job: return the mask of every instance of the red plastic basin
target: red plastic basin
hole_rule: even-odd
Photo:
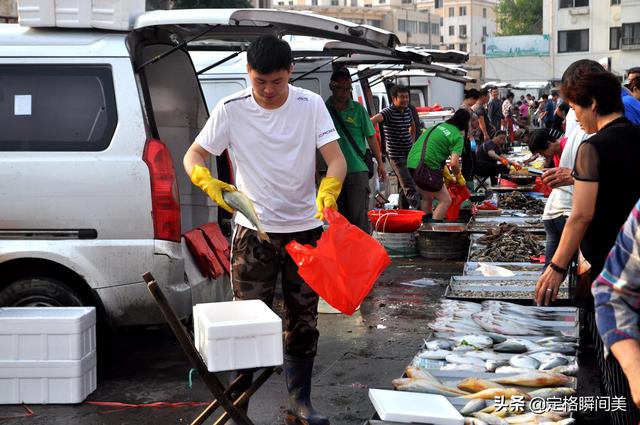
[[[416,231],[422,225],[422,218],[425,213],[419,210],[413,210],[396,209],[392,210],[371,210],[368,212],[368,216],[375,230],[380,232],[399,233],[408,233]]]

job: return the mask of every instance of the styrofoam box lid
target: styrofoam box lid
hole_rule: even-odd
[[[206,339],[213,339],[264,335],[282,332],[282,321],[262,300],[244,300],[238,301],[197,304],[194,308],[194,321],[199,322],[202,328],[206,330]]]
[[[369,397],[379,416],[383,420],[395,421],[405,423],[426,423],[436,425],[463,425],[464,419],[452,404],[443,396],[430,394],[387,390],[369,389]]]
[[[96,311],[95,307],[0,307],[0,334],[71,334],[80,333],[87,328],[95,325],[96,321]]]
[[[53,361],[49,360],[37,361],[0,361],[0,379],[5,378],[58,378],[81,377],[97,365],[97,355],[96,351],[92,351],[80,360],[75,360]]]

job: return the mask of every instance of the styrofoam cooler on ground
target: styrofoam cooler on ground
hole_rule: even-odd
[[[92,0],[91,26],[97,28],[116,30],[128,30],[137,16],[145,12],[145,0]]]
[[[96,369],[96,312],[94,307],[0,307],[0,404],[31,403],[80,403],[97,388]]]
[[[193,308],[195,345],[207,366],[209,371],[214,372],[281,365],[283,360],[282,321],[266,304],[259,300],[238,301],[198,304]]]
[[[97,388],[97,356],[95,350],[80,360],[46,361],[0,361],[0,404],[18,404],[27,403],[50,404],[75,404],[80,403]]]

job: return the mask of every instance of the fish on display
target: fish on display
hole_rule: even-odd
[[[474,399],[465,404],[463,408],[461,410],[460,408],[460,413],[465,416],[468,416],[485,408],[487,403],[484,399]]]
[[[541,398],[562,397],[566,397],[574,395],[576,391],[572,388],[566,387],[557,387],[553,388],[544,388],[532,391],[528,393],[532,398]]]
[[[479,358],[486,361],[487,360],[500,360],[504,358],[502,357],[501,357],[497,354],[493,352],[487,351],[473,351],[465,354],[468,357],[474,357]]]
[[[551,370],[557,367],[566,365],[570,362],[566,358],[561,356],[557,356],[541,364],[540,365],[538,369],[541,370]]]
[[[536,340],[535,342],[539,344],[556,343],[577,343],[578,341],[577,337],[561,335],[557,335],[555,336],[547,337],[540,339]]]
[[[532,369],[536,369],[540,366],[540,362],[534,358],[526,355],[522,355],[518,354],[511,357],[509,363],[514,367]]]
[[[480,391],[492,388],[503,388],[503,386],[495,382],[479,378],[471,377],[463,380],[456,386],[461,390],[466,391],[472,393],[476,393]]]
[[[531,369],[515,367],[508,365],[510,366],[501,366],[496,368],[495,371],[496,374],[523,374],[531,371]]]
[[[251,224],[256,227],[258,236],[261,241],[271,242],[267,234],[264,230],[255,210],[253,203],[242,191],[223,191],[222,194],[223,200],[233,209],[244,215]]]
[[[493,400],[497,397],[503,397],[506,399],[510,399],[515,396],[523,397],[524,400],[529,400],[531,397],[526,393],[518,389],[514,388],[507,388],[501,387],[499,388],[490,388],[470,394],[464,395],[463,398],[480,398],[489,400]]]
[[[445,386],[425,379],[403,378],[397,378],[392,381],[392,383],[396,389],[401,391],[418,392],[440,395],[447,397],[457,397],[467,395],[469,394],[458,389]]]
[[[454,337],[457,343],[463,345],[468,345],[479,348],[487,348],[493,346],[493,340],[488,336],[476,334],[472,334],[459,337]]]
[[[534,387],[540,387],[563,386],[568,384],[571,382],[571,378],[558,373],[543,371],[529,371],[529,372],[513,376],[496,378],[492,379],[494,381],[504,385],[512,385]]]
[[[453,353],[451,351],[443,350],[426,350],[426,351],[419,352],[418,357],[432,360],[443,360],[449,355]]]
[[[545,351],[563,354],[574,354],[576,351],[576,347],[571,343],[551,343],[553,344],[548,344],[541,347],[539,351]]]
[[[453,347],[452,351],[454,352],[463,353],[471,352],[475,350],[476,350],[476,348],[470,345],[458,345],[454,347]]]
[[[464,425],[488,425],[488,424],[480,419],[473,417],[465,417],[464,420]]]
[[[406,375],[410,378],[417,379],[423,379],[437,384],[441,384],[440,381],[431,374],[425,370],[410,366],[408,366],[405,370]]]
[[[489,372],[495,372],[497,368],[509,365],[509,360],[505,359],[493,360],[490,359],[485,361],[485,369]]]
[[[450,350],[453,346],[453,342],[442,339],[436,339],[429,341],[425,341],[425,347],[429,350],[433,351],[438,350]]]
[[[550,370],[551,372],[563,374],[569,376],[576,376],[578,371],[578,366],[574,364],[571,365],[561,366],[559,366],[554,368]]]
[[[485,422],[486,424],[491,425],[509,425],[509,423],[504,419],[497,416],[481,412],[474,412],[473,416]]]
[[[459,371],[476,372],[481,373],[485,371],[484,367],[480,367],[476,365],[470,364],[455,363],[451,363],[441,367],[440,370],[445,371]]]
[[[528,351],[526,346],[519,343],[513,342],[507,340],[504,342],[493,346],[493,350],[497,352],[508,353],[524,353]]]
[[[549,361],[557,357],[562,357],[569,359],[563,355],[559,353],[555,353],[546,351],[542,351],[538,352],[531,352],[526,354],[534,358],[542,363],[548,362]]]
[[[470,364],[484,369],[485,361],[481,359],[474,357],[468,357],[464,355],[456,354],[451,354],[446,356],[446,361],[450,363]]]

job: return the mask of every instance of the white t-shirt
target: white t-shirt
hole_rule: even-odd
[[[243,192],[252,200],[258,216],[266,232],[287,233],[309,230],[319,227],[322,223],[313,217],[317,210],[315,202],[316,192],[315,180],[316,160],[316,150],[326,144],[339,138],[329,113],[321,97],[310,91],[289,85],[288,98],[281,107],[271,110],[263,108],[256,103],[250,87],[223,99],[217,105],[195,141],[213,155],[219,155],[229,147],[236,161],[236,184],[238,189]],[[238,213],[234,222],[245,227],[254,229],[246,217]]]
[[[573,170],[579,146],[585,140],[589,137],[581,128],[577,122],[574,110],[570,109],[566,117],[566,128],[565,134],[567,140],[560,159],[559,166],[569,168]],[[569,216],[572,208],[573,189],[573,185],[568,186],[564,186],[553,189],[546,203],[543,215],[543,220],[549,220],[557,218],[564,215]]]

